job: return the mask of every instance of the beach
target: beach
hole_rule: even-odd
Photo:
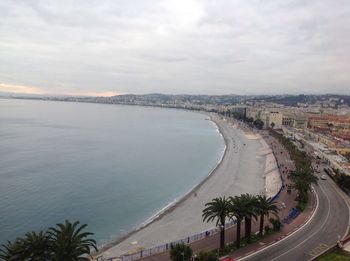
[[[104,247],[99,255],[106,258],[120,256],[127,253],[135,252],[135,249],[145,248],[146,249],[181,239],[186,237],[215,227],[215,223],[204,223],[202,220],[202,211],[206,203],[219,196],[232,196],[244,193],[261,194],[266,194],[265,173],[272,168],[268,165],[275,163],[271,158],[267,161],[267,155],[272,155],[267,151],[267,147],[261,142],[262,138],[258,135],[241,130],[233,121],[229,122],[216,115],[211,115],[210,118],[217,126],[226,144],[226,148],[221,161],[205,180],[204,180],[183,198],[178,201],[147,225]]]

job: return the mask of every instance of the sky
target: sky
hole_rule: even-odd
[[[306,94],[331,93],[350,94],[350,0],[344,0],[216,0],[106,0],[44,1],[26,0],[0,0],[0,92],[105,96],[130,93],[138,94],[153,93],[182,94]]]

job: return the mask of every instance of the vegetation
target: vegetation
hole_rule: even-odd
[[[242,200],[241,202],[240,197],[236,196],[234,197],[230,197],[230,203],[231,203],[230,207],[230,211],[231,217],[235,217],[236,219],[236,226],[237,224],[236,231],[236,247],[240,247],[241,241],[241,225],[243,220],[245,216],[245,212],[241,210],[243,209],[243,207]]]
[[[192,257],[192,248],[191,250],[190,246],[186,245],[183,243],[179,244],[171,245],[170,252],[170,257],[172,261],[190,261]]]
[[[237,223],[236,236],[236,246],[238,249],[241,245],[241,225],[243,220],[245,220],[245,239],[249,244],[252,239],[251,231],[252,219],[257,219],[260,215],[260,228],[259,235],[263,236],[264,217],[272,213],[276,215],[278,211],[277,204],[264,196],[257,196],[246,193],[239,196],[225,198],[216,198],[211,202],[207,203],[203,213],[204,221],[212,221],[216,220],[216,225],[220,224],[220,227],[225,227],[223,222],[228,218],[235,218]],[[226,247],[222,245],[222,237],[220,237],[220,249],[222,250]],[[278,230],[281,223],[278,221],[279,223]],[[274,225],[274,229],[278,227]]]
[[[295,171],[291,172],[290,176],[292,181],[293,181],[293,185],[292,187],[296,189],[298,191],[298,195],[297,199],[299,203],[299,206],[298,204],[300,210],[304,210],[304,206],[307,204],[308,200],[308,192],[311,192],[311,188],[312,184],[317,184],[318,180],[316,176],[312,174],[311,169],[306,169],[300,168]]]
[[[246,194],[242,194],[239,198],[240,202],[241,200],[241,205],[242,209],[241,210],[244,215],[245,225],[245,238],[247,239],[248,243],[251,241],[251,234],[252,218],[257,219],[257,215],[259,211],[258,206],[258,199],[257,197],[247,193]]]
[[[262,130],[264,126],[264,122],[260,119],[256,119],[255,121],[254,119],[253,125],[258,129]]]
[[[349,162],[350,160],[350,153],[349,152],[345,154],[344,156]]]
[[[219,259],[217,254],[213,252],[202,252],[204,251],[200,252],[197,256],[195,260],[198,261],[218,261]]]
[[[298,198],[297,196],[298,204],[298,209],[302,211],[304,210],[306,205],[308,201],[308,194],[311,190],[312,183],[318,185],[318,180],[317,176],[313,175],[311,165],[311,161],[307,154],[303,151],[301,151],[287,138],[273,130],[270,129],[270,134],[276,138],[287,150],[296,167],[295,171],[291,172],[290,176],[292,181],[294,183],[292,187],[298,191]]]
[[[340,249],[335,249],[337,250],[332,251],[317,258],[318,261],[349,261],[350,259],[350,253],[349,253],[345,251]]]
[[[310,159],[304,151],[300,151],[292,141],[285,137],[281,134],[275,131],[270,129],[269,131],[270,135],[276,138],[279,142],[279,143],[283,145],[289,153],[291,158],[293,161],[295,165],[296,169],[307,169],[311,170],[311,161]]]
[[[66,220],[65,223],[59,224],[55,227],[50,228],[48,231],[32,232],[28,233],[23,237],[19,237],[13,242],[8,241],[7,245],[2,245],[0,252],[0,260],[7,261],[41,261],[45,260],[60,261],[78,261],[91,260],[88,258],[91,249],[95,249],[97,251],[96,243],[93,239],[87,238],[94,233],[83,232],[87,225],[86,224],[79,226],[79,221],[72,223]]]
[[[275,202],[271,201],[271,199],[266,197],[267,196],[257,196],[257,213],[260,217],[259,236],[262,237],[263,235],[264,224],[264,220],[265,216],[269,216],[272,212],[276,217],[278,212],[278,207],[277,207]]]
[[[219,226],[220,230],[220,249],[223,249],[225,245],[225,225],[226,221],[229,217],[230,213],[230,200],[224,197],[218,197],[220,198],[215,198],[210,202],[205,204],[206,208],[203,211],[202,218],[203,216],[203,221],[210,222],[216,220],[216,226]]]
[[[245,117],[244,114],[238,112],[234,112],[228,111],[224,113],[225,116],[232,117],[238,120],[242,121],[246,123],[252,127],[254,127],[261,130],[264,126],[264,122],[260,119],[256,119],[255,121],[252,117]]]
[[[339,173],[335,176],[335,180],[339,187],[348,194],[350,194],[350,176],[347,175],[343,173]]]

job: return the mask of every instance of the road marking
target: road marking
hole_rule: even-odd
[[[317,256],[321,253],[329,248],[330,246],[326,244],[322,243],[319,244],[319,245],[310,251],[309,251],[308,255],[313,256],[311,257],[315,257]]]
[[[297,245],[280,255],[272,259],[271,260],[271,261],[276,260],[282,256],[290,252],[296,248],[303,244],[311,238],[321,230],[325,227],[324,226],[328,220],[328,219],[330,215],[330,200],[328,196],[323,189],[321,185],[320,188],[323,192],[327,199],[328,205],[327,217],[326,218],[318,230],[317,230],[312,234],[304,240]]]
[[[289,232],[289,233],[283,240],[279,241],[274,241],[266,247],[253,253],[254,254],[247,255],[241,258],[239,257],[238,256],[237,260],[244,260],[253,256],[270,248],[281,242],[294,235],[296,232],[292,231],[294,232]],[[306,223],[301,226],[300,226],[298,230],[302,229],[305,226],[312,220],[316,213],[318,209],[319,205],[319,199],[317,194],[315,191],[316,201],[316,207],[310,219],[305,222]]]
[[[334,187],[339,196],[341,196],[345,202],[348,208],[348,226],[346,231],[343,237],[343,239],[349,234],[350,224],[350,206],[348,201],[348,197],[343,195],[346,194],[342,191],[334,181],[330,182],[333,187],[333,189]]]

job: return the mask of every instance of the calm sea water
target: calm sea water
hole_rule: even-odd
[[[224,143],[216,128],[210,121],[206,120],[207,116],[196,113],[170,109],[130,106],[22,100],[0,99],[0,243],[10,240],[28,231],[44,229],[66,219],[77,220],[88,224],[88,230],[95,233],[95,239],[101,244],[118,237],[139,225],[176,198],[180,197],[203,179],[215,167],[223,152]]]

